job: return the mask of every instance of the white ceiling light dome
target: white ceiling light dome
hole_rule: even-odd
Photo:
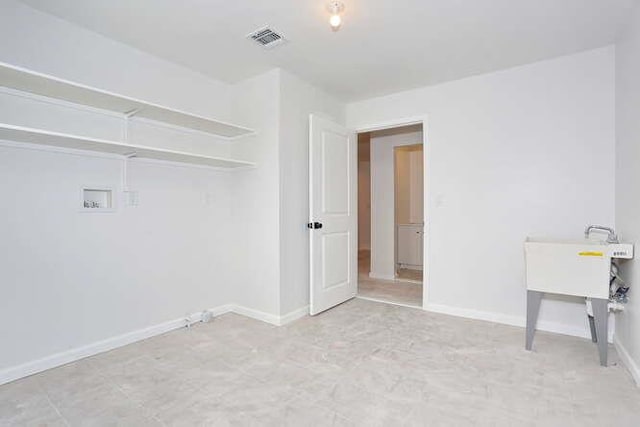
[[[327,7],[331,15],[329,21],[331,27],[333,31],[338,31],[342,25],[342,14],[345,8],[344,4],[339,1],[331,1]]]

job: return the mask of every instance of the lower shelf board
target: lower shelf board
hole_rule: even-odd
[[[255,167],[255,163],[239,160],[209,156],[185,152],[136,145],[119,142],[61,133],[26,127],[4,124],[0,124],[0,140],[4,140],[34,144],[115,154],[125,156],[136,156],[134,157],[201,165],[227,169]]]

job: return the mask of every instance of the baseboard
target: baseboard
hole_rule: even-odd
[[[475,310],[436,304],[427,304],[425,310],[433,312],[467,318],[471,319],[488,321],[501,324],[520,327],[526,327],[526,318],[498,313]],[[590,332],[581,328],[572,327],[565,324],[561,324],[556,322],[538,321],[536,329],[544,331],[590,339]]]
[[[379,274],[374,272],[370,272],[369,275],[370,278],[375,279],[384,280],[393,281],[396,279],[395,275],[391,275]]]
[[[416,271],[423,271],[423,266],[421,265],[403,264],[398,264],[398,268],[411,270]]]
[[[512,316],[496,313],[456,307],[444,305],[427,303],[425,310],[431,312],[450,315],[460,317],[478,320],[483,320],[513,326],[524,326],[524,320],[516,316]]]
[[[49,369],[64,365],[80,359],[88,357],[171,331],[188,325],[187,318],[192,324],[202,320],[202,311],[191,315],[110,338],[33,361],[5,369],[0,372],[0,385]],[[308,315],[308,306],[302,307],[284,315],[279,316],[234,304],[229,304],[208,310],[215,316],[231,312],[278,326],[283,325]],[[425,308],[427,311],[521,327],[525,327],[525,319],[520,317],[436,304],[428,304]],[[551,332],[581,337],[589,339],[588,332],[557,323],[540,321],[537,329]],[[629,369],[636,380],[640,385],[640,371],[623,347],[617,342],[616,347],[622,359]]]
[[[640,366],[636,363],[627,350],[625,346],[621,343],[617,337],[614,337],[614,340],[613,340],[615,348],[622,362],[628,370],[632,376],[637,386],[640,387]]]
[[[152,326],[134,331],[59,353],[12,367],[0,371],[0,385],[50,369],[117,348],[174,330],[186,326],[189,322],[193,323],[201,321],[202,317],[202,312],[198,312],[181,318],[165,322]],[[232,306],[222,306],[211,310],[212,314],[217,315],[231,311]]]
[[[0,371],[0,385],[85,358],[121,347],[177,329],[184,327],[191,323],[196,323],[202,320],[202,311],[187,316],[103,340],[22,364],[17,366],[7,368]],[[281,316],[274,315],[234,304],[227,304],[209,310],[214,317],[231,312],[265,322],[275,325],[280,326],[306,316],[309,312],[309,307],[305,306]]]
[[[280,325],[280,316],[275,315],[257,310],[238,305],[233,305],[232,312],[247,317],[265,322],[271,324],[278,326]]]
[[[395,280],[395,282],[400,283],[404,283],[417,284],[421,285],[424,283],[421,281],[410,279],[397,277]]]
[[[228,313],[233,312],[234,309],[234,305],[230,304],[225,305],[221,306],[209,310],[214,317],[217,316]],[[201,321],[201,317],[200,319],[197,319],[197,321]],[[199,312],[200,316],[203,314]]]
[[[280,316],[279,325],[284,325],[309,315],[309,305],[300,308],[292,311],[284,315]]]

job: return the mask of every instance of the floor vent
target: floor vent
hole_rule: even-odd
[[[275,31],[268,27],[264,27],[255,31],[246,36],[250,39],[254,41],[261,46],[265,48],[272,48],[283,43],[285,40],[283,36]]]

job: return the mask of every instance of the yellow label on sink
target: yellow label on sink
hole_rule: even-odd
[[[579,256],[596,257],[603,257],[604,255],[604,253],[599,251],[584,251],[578,253]]]

